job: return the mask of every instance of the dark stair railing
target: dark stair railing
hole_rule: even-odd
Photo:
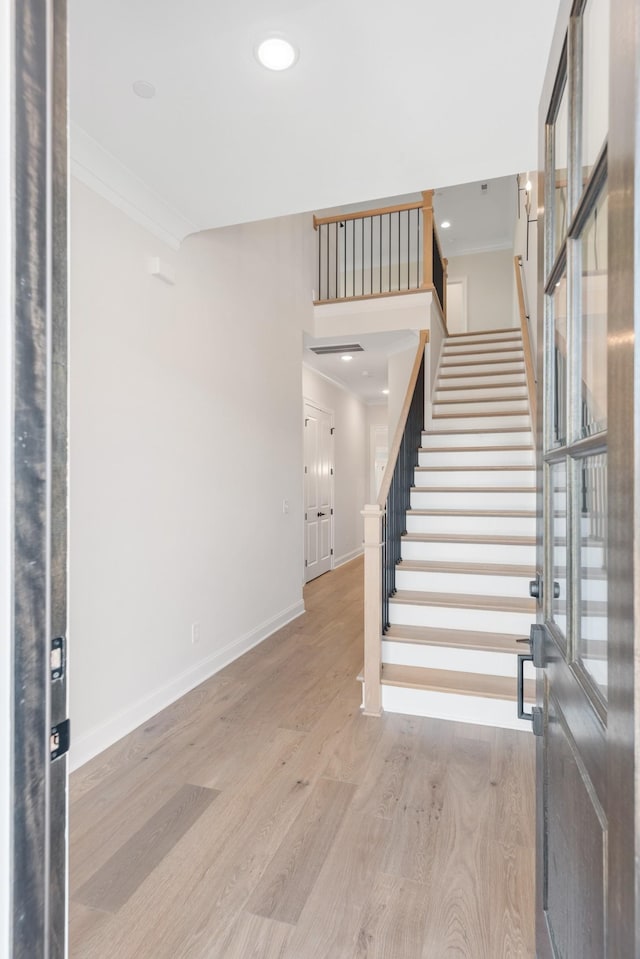
[[[419,460],[419,451],[424,424],[425,368],[423,351],[419,369],[407,416],[404,430],[384,507],[385,511],[382,523],[382,629],[384,633],[390,627],[389,616],[389,600],[396,592],[396,569],[401,560],[401,540],[406,531],[406,514],[410,506],[411,489],[414,484],[414,472]]]

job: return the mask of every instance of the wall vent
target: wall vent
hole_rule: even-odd
[[[336,354],[344,354],[364,351],[363,347],[359,344],[342,344],[322,346],[312,347],[308,348],[317,355]]]

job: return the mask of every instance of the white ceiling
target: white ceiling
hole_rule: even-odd
[[[418,335],[410,330],[321,338],[313,338],[306,334],[304,336],[303,363],[359,396],[367,405],[386,404],[387,400],[382,391],[387,386],[388,359],[391,354],[412,348],[417,348]],[[363,352],[353,352],[351,362],[343,362],[340,354],[329,354],[319,356],[310,351],[309,347],[359,343],[363,348]]]
[[[515,173],[511,176],[438,189],[434,196],[434,209],[443,255],[449,258],[469,253],[510,248],[513,246],[517,209],[518,187]],[[449,229],[441,229],[441,223],[448,220],[451,225]],[[486,190],[481,189],[486,184]]]
[[[174,233],[225,225],[507,175],[536,166],[537,107],[557,9],[557,0],[538,0],[534,9],[522,0],[448,0],[394,0],[270,0],[184,0],[70,0],[70,77],[71,109],[78,164],[103,184],[111,175],[123,194],[137,186],[143,199],[128,196],[131,207],[162,205]],[[270,73],[257,64],[252,49],[265,34],[279,30],[297,42],[301,57],[291,72]],[[143,100],[132,94],[132,82],[141,79],[154,83],[156,98]]]

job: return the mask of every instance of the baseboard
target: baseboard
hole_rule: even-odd
[[[359,556],[363,554],[363,546],[362,546],[350,552],[338,557],[334,557],[334,564],[333,568],[335,569],[351,561]]]
[[[300,600],[248,633],[235,640],[205,659],[186,670],[170,682],[147,695],[106,722],[94,728],[73,742],[70,752],[70,771],[74,771],[184,695],[305,612],[304,601]]]

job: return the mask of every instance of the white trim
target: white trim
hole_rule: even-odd
[[[344,565],[359,557],[359,556],[363,554],[363,545],[339,557],[334,557],[334,569]]]
[[[512,250],[514,241],[507,239],[490,244],[487,244],[463,246],[454,250],[450,249],[446,256],[451,260],[461,256],[473,255],[485,253],[498,252],[508,250]]]
[[[252,630],[183,672],[169,683],[159,688],[100,725],[90,730],[72,743],[70,754],[70,771],[75,770],[126,735],[153,716],[202,683],[305,612],[304,601],[300,600]]]
[[[179,249],[181,242],[186,236],[204,228],[191,222],[168,204],[149,186],[111,153],[76,124],[72,122],[70,139],[71,151],[71,174],[173,249]]]

